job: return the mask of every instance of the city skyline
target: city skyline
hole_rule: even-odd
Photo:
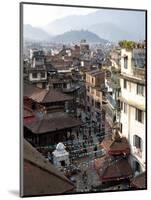
[[[105,9],[101,9],[91,13],[86,8],[85,15],[81,15],[78,10],[78,15],[67,15],[73,13],[71,6],[66,8],[59,6],[57,11],[53,10],[53,21],[46,26],[45,31],[39,28],[34,29],[32,26],[28,25],[23,26],[23,55],[22,59],[23,71],[23,114],[22,118],[23,124],[23,140],[21,140],[24,151],[21,161],[23,164],[22,170],[24,175],[21,185],[22,190],[21,195],[26,196],[85,193],[92,192],[141,190],[147,188],[146,165],[146,81],[146,20],[146,11],[136,11]],[[45,10],[39,10],[39,18]],[[33,9],[32,16],[36,18],[37,14],[36,15]],[[60,19],[55,20],[58,16],[61,12]],[[24,14],[28,14],[26,8]],[[76,9],[73,14],[77,14]],[[45,23],[45,19],[41,19]]]

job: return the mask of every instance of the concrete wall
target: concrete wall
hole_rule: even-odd
[[[146,121],[145,116],[145,85],[144,88],[144,92],[143,96],[137,94],[137,83],[127,81],[127,87],[125,90],[124,85],[124,79],[122,78],[120,79],[121,91],[121,97],[123,97],[127,102],[127,111],[128,112],[124,113],[124,104],[123,106],[123,110],[121,110],[121,115],[120,120],[122,124],[122,134],[128,138],[131,148],[131,153],[132,153],[130,161],[132,165],[133,169],[134,167],[135,162],[139,163],[141,168],[141,172],[145,170],[145,166],[146,144],[146,140],[145,136],[146,132],[145,121]],[[124,49],[121,52],[121,57],[122,55],[121,62],[121,74],[125,75],[124,74],[132,76],[133,75],[133,71],[131,63],[131,52]],[[142,141],[142,151],[141,151],[134,146],[134,135],[136,135],[140,137]],[[136,107],[139,107],[142,108],[143,114],[143,122],[140,122],[136,120]],[[124,67],[124,62],[123,58],[124,54],[128,56],[128,67],[126,70]],[[131,103],[132,101],[134,104],[133,106]],[[135,76],[132,77],[135,78]],[[136,106],[135,105],[136,102]]]
[[[132,83],[134,82],[127,81],[127,87],[125,90],[124,85],[124,79],[122,78],[120,79],[121,91],[121,96],[129,101],[136,101],[136,103],[143,107],[145,107],[145,85],[144,88],[144,94],[143,96],[139,94],[137,94],[137,83]]]
[[[46,80],[47,78],[47,73],[45,71],[45,77],[41,77],[41,73],[39,71],[37,74],[37,78],[34,78],[32,75],[32,73],[29,73],[29,81],[37,81]]]
[[[132,51],[127,51],[126,49],[122,49],[121,52],[121,73],[125,73],[131,75],[133,74],[133,71],[131,65],[132,67],[132,61],[131,63],[132,55]],[[128,66],[126,70],[124,67],[124,56],[127,56],[128,58]]]

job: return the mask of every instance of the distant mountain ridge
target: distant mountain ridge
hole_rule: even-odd
[[[128,32],[130,31],[126,31],[122,29],[118,26],[114,24],[110,23],[100,23],[102,24],[98,24],[90,25],[92,26],[88,27],[88,30],[92,31],[96,34],[97,34],[103,38],[107,40],[110,39],[110,41],[112,41],[116,42],[124,39],[127,40],[134,40],[136,39],[135,35],[134,35],[130,33]]]
[[[97,11],[86,15],[70,15],[70,16],[59,19],[56,20],[48,24],[47,26],[43,27],[46,32],[53,34],[62,34],[72,29],[75,30],[85,29],[90,31],[96,33],[99,37],[107,39],[107,40],[116,42],[123,39],[144,40],[145,38],[145,14],[143,11],[119,10],[105,9],[101,9]]]
[[[66,32],[70,32],[70,30],[75,30],[79,31],[83,29],[93,33],[102,38],[109,41],[113,42],[117,42],[120,40],[144,40],[145,38],[145,12],[141,11],[123,10],[101,9],[97,11],[86,15],[72,15],[55,20],[46,26],[39,28],[33,27],[30,25],[24,25],[24,38],[28,39],[41,40],[49,40],[47,41],[53,40],[57,42],[56,38],[61,39],[61,37],[66,37],[64,36],[58,36],[63,34]],[[66,39],[64,38],[67,42],[67,37]],[[51,36],[54,35],[53,37]]]
[[[25,40],[42,41],[48,41],[58,43],[71,43],[71,42],[75,43],[79,42],[83,39],[86,39],[87,42],[94,43],[103,43],[103,44],[108,42],[108,41],[101,38],[96,34],[92,32],[85,30],[76,30],[68,31],[62,34],[54,36],[51,35],[40,28],[37,28],[32,26],[28,24],[29,25],[24,25],[24,38]]]
[[[96,34],[86,30],[82,30],[78,31],[76,30],[72,30],[56,36],[51,39],[51,41],[58,43],[64,43],[79,42],[84,39],[86,39],[87,42],[92,43],[107,43],[108,41],[101,38],[97,35]]]
[[[40,28],[34,27],[28,24],[25,24],[24,27],[24,39],[29,40],[41,41],[45,40],[49,40],[51,39],[51,35],[47,33],[47,32]]]

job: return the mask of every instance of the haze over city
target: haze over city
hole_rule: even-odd
[[[125,38],[125,39],[140,40],[144,40],[145,36],[145,16],[144,12],[140,11],[115,10],[111,9],[74,8],[70,7],[46,6],[38,5],[25,5],[24,12],[25,36],[27,38],[33,39],[34,35],[33,31],[38,31],[37,28],[41,31],[41,30],[50,36],[54,36],[59,35],[72,30],[76,31],[87,30],[95,34],[101,38],[111,41],[116,42]]]

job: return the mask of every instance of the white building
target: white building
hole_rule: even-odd
[[[28,70],[28,78],[30,82],[35,83],[38,87],[42,88],[45,87],[45,84],[47,80],[47,72],[44,60],[44,52],[41,50],[30,50],[30,59],[31,65]]]
[[[52,152],[53,156],[53,163],[56,167],[60,168],[61,166],[65,167],[63,166],[68,166],[70,164],[69,159],[69,154],[65,149],[65,147],[63,143],[58,143],[55,150]]]
[[[134,49],[130,50],[122,49],[121,52],[121,74],[120,78],[121,92],[120,100],[121,108],[121,114],[120,118],[122,134],[127,137],[131,147],[131,154],[130,161],[133,169],[136,174],[145,171],[146,155],[146,137],[145,139],[146,133],[146,118],[145,112],[146,114],[145,95],[146,97],[145,90],[145,83],[146,85],[145,76],[145,66],[146,68],[145,59],[145,49],[143,48],[141,49]]]

